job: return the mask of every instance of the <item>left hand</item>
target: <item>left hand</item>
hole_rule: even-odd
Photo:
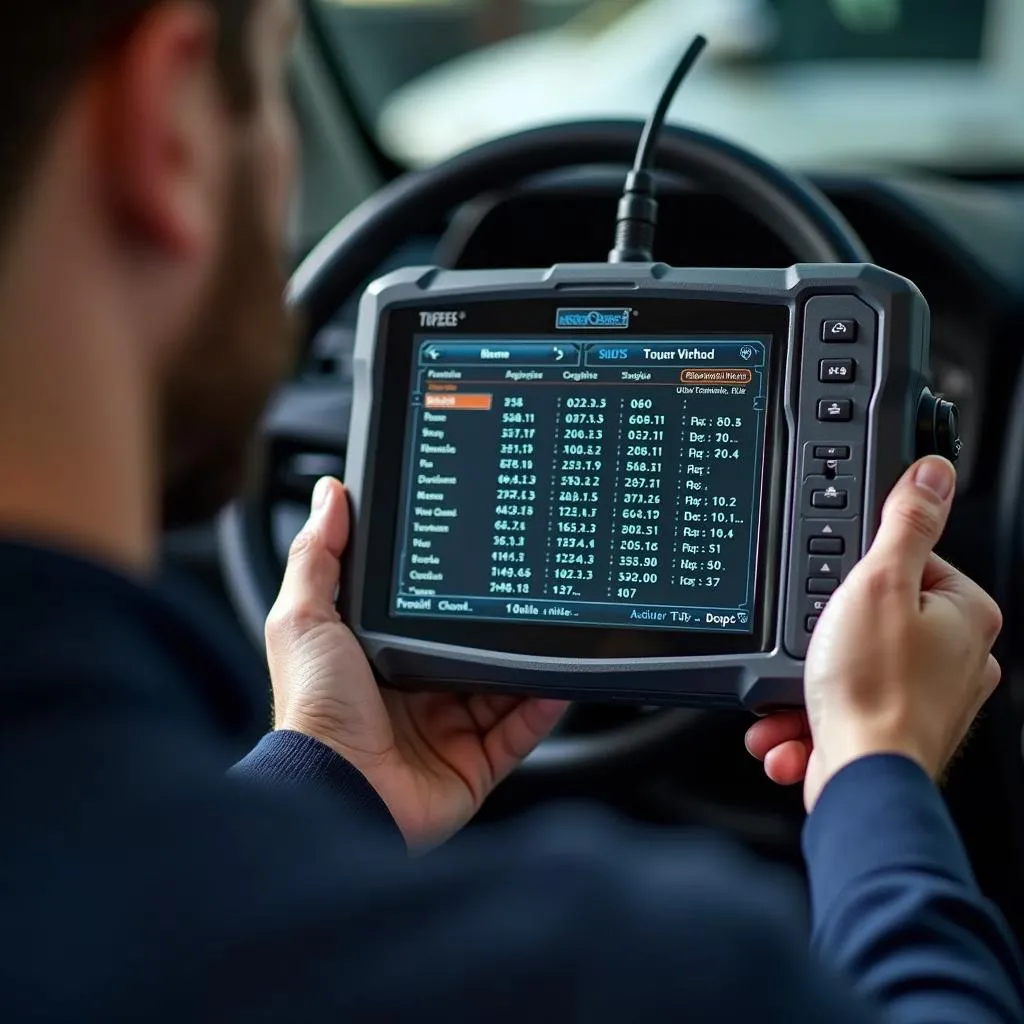
[[[439,693],[407,693],[380,689],[362,649],[336,611],[335,597],[340,577],[340,558],[349,539],[348,496],[338,480],[324,479],[317,485],[311,517],[292,545],[283,585],[266,626],[267,651],[275,701],[275,728],[308,734],[331,747],[364,775],[388,807],[411,848],[426,848],[444,841],[470,821],[491,791],[548,735],[567,709],[561,702],[489,695],[463,696]]]

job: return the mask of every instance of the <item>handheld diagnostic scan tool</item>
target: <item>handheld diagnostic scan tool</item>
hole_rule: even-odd
[[[346,478],[356,517],[342,609],[385,686],[459,688],[653,704],[779,706],[800,703],[803,660],[821,611],[871,541],[885,496],[911,460],[929,451],[955,458],[959,449],[956,408],[927,389],[929,309],[913,283],[869,264],[825,264],[750,270],[674,269],[650,260],[656,211],[648,162],[668,99],[649,124],[620,209],[618,241],[609,263],[534,270],[451,271],[408,267],[375,283],[362,298],[356,341],[354,398]],[[697,40],[670,85],[668,100],[701,50]]]

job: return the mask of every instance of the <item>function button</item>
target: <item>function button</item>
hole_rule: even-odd
[[[824,320],[822,327],[822,340],[826,342],[839,343],[846,343],[853,342],[857,339],[858,325],[855,320]]]
[[[842,359],[824,359],[819,362],[819,381],[825,383],[835,382],[842,383],[851,383],[855,380],[856,364],[853,359],[844,358]]]
[[[806,618],[805,627],[807,633],[813,633],[820,620],[820,617],[816,615],[811,615]]]
[[[814,490],[811,495],[811,507],[821,509],[846,509],[848,502],[848,492],[831,486],[821,490]]]
[[[831,595],[838,589],[840,581],[838,577],[830,577],[821,576],[807,579],[807,593],[814,595]]]
[[[820,445],[814,447],[813,456],[815,459],[832,461],[837,460],[845,460],[850,458],[850,447],[845,445],[839,446],[824,446]]]
[[[847,422],[852,420],[853,410],[852,399],[823,399],[818,402],[817,413],[818,421],[839,422]]]
[[[823,537],[810,537],[808,544],[808,550],[810,554],[819,555],[843,555],[845,552],[845,542],[843,538],[839,537]]]
[[[808,567],[808,575],[813,576],[831,576],[842,575],[842,558],[831,556],[813,556],[809,558]]]

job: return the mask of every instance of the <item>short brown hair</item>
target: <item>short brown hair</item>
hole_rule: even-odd
[[[0,65],[0,94],[8,98],[0,122],[0,227],[5,225],[18,198],[30,178],[53,122],[79,79],[102,54],[122,41],[148,12],[160,6],[164,0],[28,0],[7,17],[8,48]],[[257,0],[201,0],[216,12],[219,22],[219,61],[227,94],[233,105],[241,107],[249,103],[252,88],[245,44],[246,21]]]

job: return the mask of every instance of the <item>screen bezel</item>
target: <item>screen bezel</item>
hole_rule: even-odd
[[[389,307],[378,324],[376,390],[371,433],[375,466],[369,492],[364,496],[361,520],[364,588],[357,631],[453,646],[537,657],[632,659],[763,653],[775,647],[782,529],[788,461],[785,361],[791,331],[788,305],[663,298],[634,299],[628,304],[637,311],[637,333],[651,339],[677,340],[695,335],[756,336],[770,340],[763,469],[760,482],[761,519],[755,542],[753,628],[748,634],[453,618],[406,617],[391,614],[391,598],[409,411],[409,393],[416,337],[424,334],[417,305],[406,304]],[[468,314],[446,335],[553,335],[557,310],[570,303],[550,298],[461,301],[431,308]],[[583,300],[588,305],[623,306],[621,297],[594,294]]]

